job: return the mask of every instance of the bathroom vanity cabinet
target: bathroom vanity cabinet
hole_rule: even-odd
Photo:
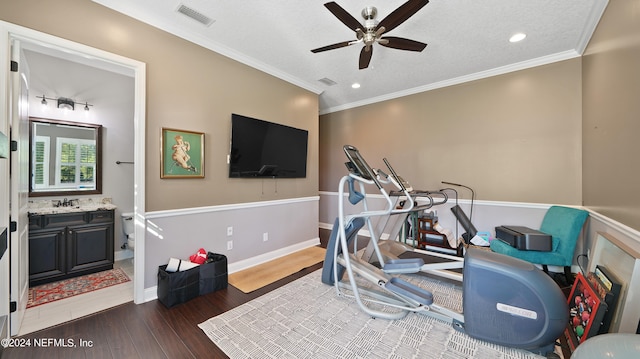
[[[113,268],[114,254],[114,210],[88,211],[29,215],[29,285],[32,286],[106,270]]]

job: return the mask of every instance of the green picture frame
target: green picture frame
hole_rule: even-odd
[[[205,161],[204,154],[205,138],[204,133],[192,131],[167,128],[161,128],[161,178],[204,178],[204,167]]]

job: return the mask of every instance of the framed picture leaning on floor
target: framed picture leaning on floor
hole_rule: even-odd
[[[572,351],[581,343],[591,336],[597,335],[606,309],[606,305],[589,283],[582,273],[578,273],[568,298],[568,304],[570,312],[569,322],[565,331],[565,336]]]

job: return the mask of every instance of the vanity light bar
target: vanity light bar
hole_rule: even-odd
[[[84,105],[84,110],[89,112],[89,106],[93,106],[92,104],[88,104],[88,102],[76,102],[69,98],[62,97],[58,98],[51,98],[47,97],[43,94],[44,95],[35,97],[42,99],[41,104],[45,106],[47,105],[47,100],[56,101],[58,106],[56,107],[66,109],[75,110],[75,105]]]

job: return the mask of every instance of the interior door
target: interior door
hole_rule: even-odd
[[[29,75],[28,66],[20,47],[20,41],[13,39],[11,49],[12,61],[18,63],[18,72],[11,72],[11,87],[10,91],[11,107],[11,141],[17,142],[17,150],[11,152],[10,177],[10,213],[11,221],[16,223],[16,230],[10,233],[10,293],[11,301],[16,303],[16,310],[11,313],[10,320],[11,335],[17,335],[24,316],[28,299],[28,252],[28,196],[29,164],[29,132],[28,109],[28,81]]]

